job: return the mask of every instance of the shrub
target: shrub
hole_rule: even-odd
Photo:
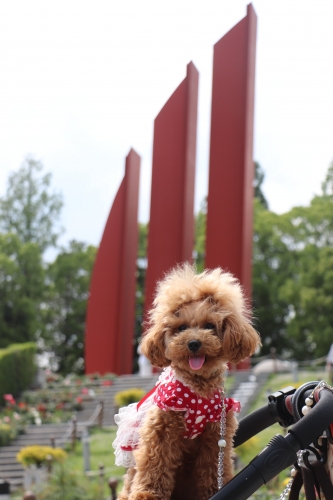
[[[258,453],[261,449],[257,447],[260,446],[260,441],[258,437],[254,436],[248,440],[241,445],[237,447],[235,451],[237,455],[237,457],[238,455],[244,464],[248,461],[248,458],[251,453],[255,455],[254,450],[258,449]]]
[[[39,500],[95,500],[98,498],[105,498],[101,495],[100,488],[97,488],[83,480],[74,473],[62,466],[57,466],[51,476],[47,484],[43,484],[36,487]]]
[[[10,442],[13,437],[13,432],[11,427],[9,424],[1,423],[0,424],[0,446],[5,446]]]
[[[116,393],[114,398],[116,404],[119,408],[130,404],[133,403],[140,401],[145,394],[145,390],[138,388],[133,388],[126,390]]]
[[[3,399],[3,395],[8,393],[17,396],[22,391],[30,386],[33,382],[36,371],[35,354],[36,356],[36,344],[28,342],[30,343],[14,344],[4,349],[0,349],[0,405],[2,405]]]
[[[47,446],[32,445],[34,446],[27,446],[21,449],[17,455],[16,459],[25,466],[34,465],[38,467],[45,465],[49,465],[50,461],[52,463],[56,462],[61,463],[66,459],[67,455],[63,449],[59,448],[54,448]]]

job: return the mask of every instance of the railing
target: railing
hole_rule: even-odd
[[[74,449],[76,444],[77,438],[77,428],[78,424],[76,415],[73,415],[70,425],[64,434],[64,435],[59,438],[51,437],[51,446],[55,448],[56,444],[60,447],[70,440],[72,449]],[[85,428],[93,426],[98,419],[99,428],[103,426],[104,407],[104,403],[102,398],[97,405],[91,416],[85,421],[80,423],[81,428]]]

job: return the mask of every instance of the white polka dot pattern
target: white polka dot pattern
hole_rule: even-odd
[[[172,379],[160,384],[156,389],[154,400],[154,404],[164,411],[172,410],[185,412],[184,416],[186,425],[186,431],[183,437],[193,439],[202,433],[208,420],[211,422],[217,422],[221,419],[222,403],[220,391],[216,390],[210,399],[199,396],[188,387],[178,380],[173,377]],[[233,410],[239,412],[239,403],[230,398],[225,398],[226,412]]]

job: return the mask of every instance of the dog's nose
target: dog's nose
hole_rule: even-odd
[[[192,340],[188,342],[188,348],[194,353],[198,351],[201,345],[201,342],[197,340]]]

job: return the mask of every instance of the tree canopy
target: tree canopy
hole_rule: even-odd
[[[43,253],[48,247],[56,245],[57,239],[62,230],[57,226],[63,204],[62,196],[59,193],[51,192],[50,188],[52,176],[51,173],[41,174],[43,167],[42,163],[31,156],[27,156],[18,171],[14,172],[9,176],[6,194],[3,198],[0,198],[0,230],[4,233],[13,233],[17,234],[22,243],[36,243]]]
[[[63,248],[54,261],[47,267],[47,294],[45,306],[45,317],[47,329],[43,339],[44,349],[49,352],[54,364],[60,373],[83,372],[84,366],[84,340],[86,311],[91,275],[96,255],[96,248],[77,241],[71,241],[67,248]]]
[[[41,315],[41,305],[44,299],[44,270],[42,264],[41,255],[36,244],[32,243],[22,243],[16,234],[0,234],[0,348],[6,347],[10,344],[36,340],[36,336],[42,334],[44,327]]]
[[[37,341],[40,351],[46,351],[57,369],[64,374],[71,371],[82,372],[86,309],[91,275],[97,249],[82,242],[72,241],[65,248],[61,248],[53,263],[43,261],[43,251],[55,243],[60,232],[58,224],[62,203],[61,195],[51,191],[51,174],[43,174],[41,163],[29,156],[18,171],[10,176],[6,196],[0,200],[0,329],[0,348],[15,342]],[[264,172],[256,162],[254,189],[253,276],[253,308],[257,327],[262,339],[261,355],[270,353],[272,347],[282,356],[301,360],[325,356],[333,340],[333,162],[329,167],[322,185],[322,194],[313,197],[309,206],[295,207],[285,214],[277,214],[269,210],[263,191]],[[137,265],[137,290],[135,336],[137,342],[142,332],[148,224],[139,224],[139,241]],[[205,199],[195,219],[195,255],[198,271],[204,270],[205,262],[205,236],[207,204]]]

